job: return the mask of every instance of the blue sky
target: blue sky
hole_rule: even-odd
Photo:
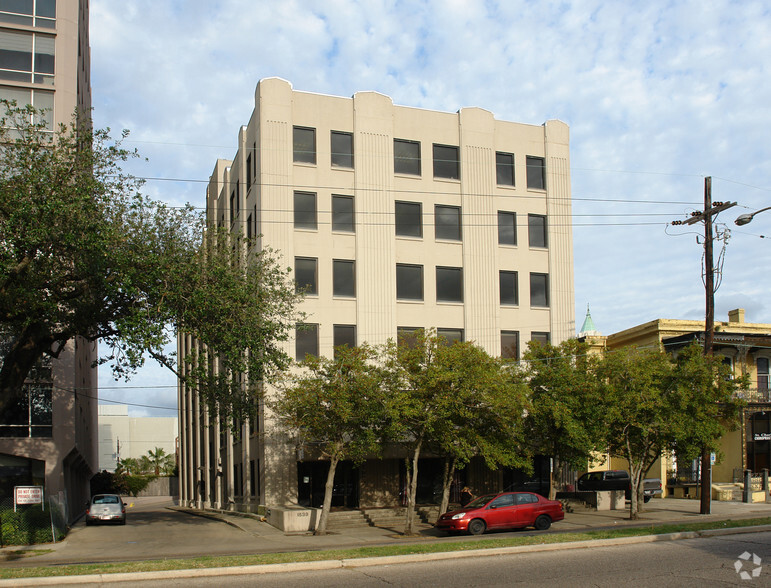
[[[725,321],[730,308],[745,307],[747,321],[771,323],[771,211],[759,214],[749,226],[738,227],[732,222],[739,214],[771,205],[771,8],[765,2],[714,0],[710,2],[649,0],[645,2],[553,1],[259,0],[117,1],[91,0],[91,46],[93,103],[96,126],[131,130],[131,142],[150,162],[135,162],[128,170],[141,177],[178,179],[147,181],[146,193],[169,202],[204,205],[205,183],[217,158],[233,157],[239,127],[249,122],[257,80],[274,75],[289,80],[297,90],[345,96],[370,89],[390,96],[396,104],[454,112],[468,105],[491,110],[497,118],[533,124],[556,118],[570,124],[574,238],[576,322],[579,328],[589,303],[597,329],[607,334],[657,318],[703,318],[702,247],[697,241],[697,229],[667,225],[702,207],[705,175],[713,177],[713,199],[740,204],[718,217],[730,231],[720,289],[716,293],[716,319]],[[175,405],[174,379],[159,368],[147,367],[129,384],[115,384],[106,369],[100,371],[100,398],[136,403],[131,414],[169,414],[150,407]]]

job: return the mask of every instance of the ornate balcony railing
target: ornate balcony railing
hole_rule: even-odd
[[[767,388],[748,388],[743,390],[738,390],[736,393],[736,397],[744,400],[749,403],[771,403],[771,389]]]

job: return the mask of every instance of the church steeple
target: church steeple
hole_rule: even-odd
[[[593,336],[601,336],[601,334],[596,328],[592,319],[590,312],[589,306],[587,303],[587,310],[585,319],[578,336],[580,337]]]

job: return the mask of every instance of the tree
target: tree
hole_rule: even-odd
[[[438,361],[446,372],[445,385],[449,388],[451,404],[447,420],[437,427],[431,444],[439,454],[445,456],[442,499],[439,513],[447,511],[451,484],[456,469],[463,469],[474,456],[484,459],[486,466],[492,470],[502,467],[516,467],[527,470],[532,469],[532,456],[527,447],[523,422],[527,409],[527,387],[501,360],[491,357],[486,351],[470,342],[463,342],[439,348]]]
[[[413,534],[415,515],[419,458],[424,450],[431,448],[447,457],[447,466],[444,477],[443,504],[447,496],[454,468],[465,463],[474,455],[482,455],[489,465],[525,463],[516,444],[516,431],[522,415],[523,403],[521,388],[511,387],[501,363],[470,342],[448,344],[446,340],[432,332],[419,331],[414,336],[401,338],[398,342],[390,341],[384,349],[384,362],[388,375],[390,437],[407,449],[406,465],[407,501],[405,535]]]
[[[631,486],[630,519],[636,519],[638,515],[643,479],[657,459],[667,450],[678,451],[681,455],[694,456],[700,453],[703,447],[715,448],[720,437],[735,419],[739,405],[732,399],[734,391],[742,384],[742,380],[733,380],[719,358],[703,356],[700,347],[693,345],[681,351],[675,362],[660,349],[644,349],[626,348],[605,353],[600,369],[604,390],[607,425],[607,444],[610,455],[625,458],[629,465]]]
[[[169,475],[175,464],[175,457],[172,455],[167,455],[164,449],[157,447],[152,450],[148,450],[146,458],[147,457],[151,471],[154,472],[154,476]]]
[[[366,344],[355,348],[344,346],[336,347],[334,359],[309,356],[299,366],[305,371],[300,376],[291,379],[280,395],[270,403],[283,426],[298,433],[300,445],[309,447],[330,462],[321,514],[315,530],[316,535],[325,535],[331,504],[336,468],[340,461],[349,460],[360,463],[368,456],[380,452],[381,429],[385,420],[382,372],[375,362],[377,353]]]
[[[531,343],[525,355],[525,373],[531,390],[530,405],[525,421],[533,452],[552,457],[555,466],[550,474],[549,499],[555,499],[557,490],[555,480],[560,468],[566,465],[581,469],[592,457],[592,453],[602,445],[603,433],[604,410],[596,375],[597,360],[587,354],[587,345],[571,338],[558,345]]]
[[[129,377],[150,355],[185,379],[212,403],[221,402],[222,411],[241,410],[252,405],[232,374],[249,372],[255,382],[287,367],[289,359],[277,344],[286,339],[295,320],[294,309],[297,298],[287,270],[280,268],[272,251],[251,252],[245,264],[243,251],[250,245],[238,236],[228,237],[215,227],[206,228],[204,216],[191,207],[172,208],[139,194],[141,182],[121,171],[121,164],[137,155],[110,138],[108,130],[96,130],[76,123],[46,132],[37,110],[4,102],[6,113],[0,122],[0,318],[0,325],[7,348],[0,371],[0,413],[13,410],[20,402],[24,384],[34,365],[43,357],[57,358],[71,339],[78,337],[90,342],[100,341],[107,349],[98,362],[110,364],[116,377]],[[194,354],[180,358],[163,353],[175,329],[191,332],[206,348],[218,350],[219,371],[213,372],[202,367]],[[180,371],[180,363],[196,367]]]

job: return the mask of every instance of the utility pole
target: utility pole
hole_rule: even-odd
[[[704,252],[705,257],[704,268],[704,280],[706,297],[704,354],[708,356],[713,354],[714,330],[714,296],[715,292],[714,283],[713,237],[713,217],[723,210],[736,206],[735,202],[724,203],[720,202],[712,203],[711,184],[711,177],[705,177],[704,192],[704,210],[693,213],[690,218],[685,221],[673,221],[673,225],[685,224],[689,225],[703,221],[705,225]],[[705,448],[701,452],[700,514],[711,514],[711,500],[712,468],[710,452]]]

